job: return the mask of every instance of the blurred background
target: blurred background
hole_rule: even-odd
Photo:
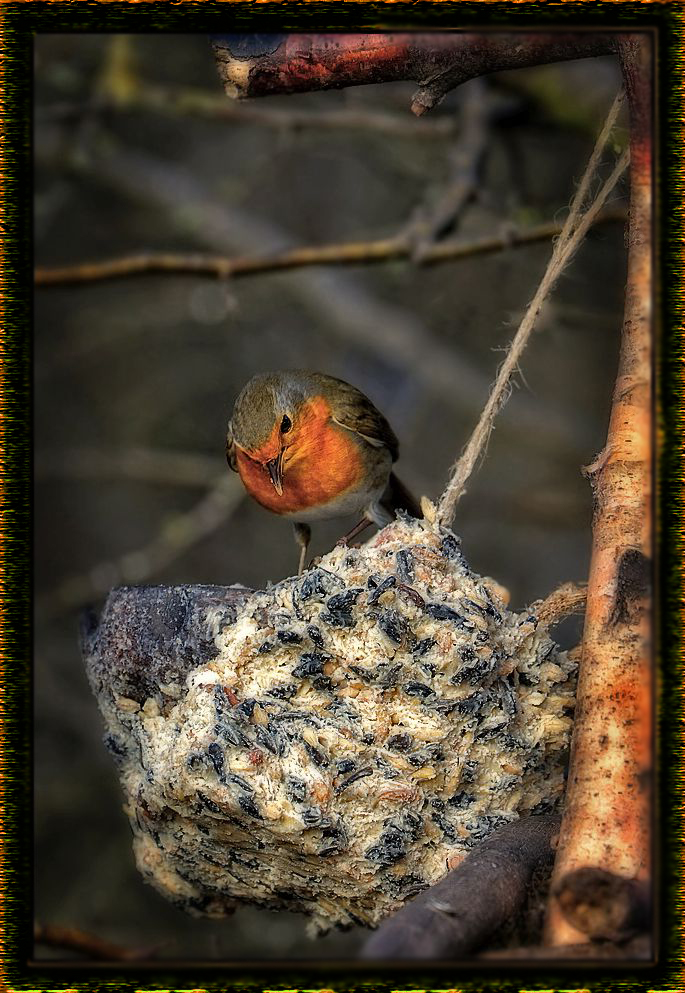
[[[309,940],[304,917],[243,908],[225,922],[189,919],[144,883],[135,867],[114,766],[103,745],[101,719],[88,687],[78,645],[78,614],[87,603],[99,606],[110,587],[127,584],[241,583],[257,588],[293,573],[297,559],[290,526],[249,501],[224,462],[225,427],[236,395],[252,374],[269,369],[309,367],[343,378],[361,388],[387,416],[402,442],[398,474],[417,494],[437,498],[476,421],[510,338],[544,271],[552,245],[546,241],[429,266],[405,260],[342,268],[315,267],[222,280],[175,273],[36,289],[34,361],[35,541],[35,918],[41,925],[77,928],[130,949],[155,949],[159,958],[352,958],[368,933],[360,929]],[[621,77],[611,57],[502,73],[465,85],[420,122],[408,112],[414,83],[389,84],[233,104],[222,92],[208,39],[201,36],[49,35],[35,37],[35,264],[58,267],[148,251],[258,256],[292,247],[388,238],[429,217],[458,179],[459,152],[473,152],[464,124],[476,108],[483,131],[478,186],[448,235],[468,242],[563,218]],[[581,473],[604,443],[619,344],[626,262],[621,221],[595,227],[544,309],[512,391],[454,523],[471,567],[509,587],[513,607],[522,607],[565,581],[586,579],[590,546],[591,492]],[[315,526],[312,553],[323,554],[354,521]],[[581,624],[576,618],[557,631],[566,647],[577,643]],[[71,957],[68,950],[37,944],[36,958]],[[610,205],[625,208],[625,183]]]

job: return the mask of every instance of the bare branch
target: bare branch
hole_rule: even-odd
[[[510,381],[534,327],[543,304],[620,178],[628,165],[630,153],[626,150],[584,214],[582,208],[605,146],[618,114],[624,93],[620,91],[613,104],[572,203],[561,233],[555,244],[547,269],[515,335],[478,422],[459,460],[453,467],[449,482],[438,504],[438,516],[443,524],[449,526],[453,518],[457,502],[465,491],[465,485],[487,443],[496,416],[509,395]]]
[[[276,109],[245,104],[238,106],[219,95],[197,88],[178,88],[154,86],[143,81],[137,83],[125,99],[109,97],[97,97],[88,105],[63,102],[49,105],[38,112],[37,123],[68,121],[82,117],[87,113],[109,113],[139,111],[153,111],[160,114],[202,117],[273,128],[281,131],[306,129],[319,130],[367,130],[377,134],[410,137],[414,139],[434,138],[441,139],[454,135],[458,129],[457,121],[452,114],[421,120],[403,115],[362,107],[347,107],[328,111],[306,110],[283,108]]]
[[[573,870],[589,866],[629,878],[648,879],[650,874],[650,782],[652,762],[652,692],[650,592],[652,568],[651,466],[652,438],[652,221],[651,186],[652,181],[650,39],[636,35],[621,40],[622,59],[631,112],[631,193],[627,295],[620,356],[606,446],[586,473],[591,479],[595,507],[592,554],[567,799],[554,874],[556,887]],[[553,945],[574,944],[588,938],[565,920],[557,903],[550,903],[546,939]]]
[[[233,257],[199,254],[143,253],[106,261],[62,267],[38,267],[35,271],[35,283],[39,286],[69,285],[151,273],[197,275],[226,279],[275,271],[323,265],[339,266],[385,262],[411,257],[411,238],[401,235],[386,239],[297,248],[278,253]],[[444,241],[427,248],[421,257],[422,264],[435,264],[490,254],[549,240],[562,233],[563,225],[556,222],[546,222],[524,230],[508,229],[500,234],[467,241],[460,240]],[[627,215],[623,208],[608,208],[593,219],[594,225],[625,222]]]
[[[439,103],[448,91],[472,78],[491,72],[610,53],[614,52],[614,41],[610,34],[560,32],[540,33],[526,31],[519,33],[410,33],[247,35],[221,35],[214,39],[215,56],[227,95],[239,99],[400,80],[412,80],[421,84],[410,107],[418,117]]]
[[[553,861],[552,842],[558,831],[560,819],[554,815],[524,818],[499,828],[465,858],[460,865],[432,887],[411,901],[385,922],[367,943],[361,957],[365,959],[440,959],[464,957],[477,948],[494,932],[520,911],[525,902],[533,871]]]
[[[423,206],[409,224],[406,233],[413,244],[412,257],[414,261],[421,262],[429,251],[432,244],[446,231],[455,224],[466,206],[476,194],[480,165],[488,147],[489,125],[494,113],[493,102],[489,97],[481,80],[475,80],[465,89],[465,97],[461,113],[461,127],[459,136],[451,152],[451,178],[437,203],[430,211]]]
[[[87,573],[66,577],[55,589],[36,598],[37,610],[51,618],[106,594],[110,587],[142,582],[176,559],[188,549],[221,526],[246,495],[240,482],[231,473],[223,472],[214,485],[187,513],[175,515],[165,522],[157,536],[146,545],[112,560],[99,563]]]
[[[156,948],[128,949],[76,928],[47,925],[36,923],[34,927],[34,941],[38,944],[80,953],[93,960],[118,961],[131,961],[152,958],[155,952]]]
[[[38,456],[35,467],[36,478],[55,477],[113,479],[126,478],[149,483],[174,486],[206,487],[215,483],[218,477],[219,458],[186,452],[155,450],[135,447],[120,452],[85,448],[58,450],[51,450]]]

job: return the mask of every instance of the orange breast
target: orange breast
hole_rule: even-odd
[[[283,492],[280,496],[271,483],[267,469],[259,459],[259,453],[252,453],[252,459],[236,445],[237,467],[246,489],[255,500],[270,511],[281,514],[294,514],[299,511],[327,504],[357,486],[363,473],[359,449],[350,433],[329,422],[330,407],[322,397],[315,397],[306,404],[289,434],[282,439],[287,442],[283,463]],[[271,438],[267,444],[272,449]]]

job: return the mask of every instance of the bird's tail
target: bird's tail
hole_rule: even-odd
[[[421,519],[423,516],[419,503],[394,473],[391,473],[388,482],[387,486],[380,501],[381,505],[386,509],[394,516],[395,512],[399,510],[403,510],[413,517]]]

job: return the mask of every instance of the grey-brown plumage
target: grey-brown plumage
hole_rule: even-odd
[[[362,512],[365,518],[343,540],[352,538],[371,522],[383,527],[392,520],[396,511],[401,509],[416,517],[422,516],[417,502],[390,469],[399,456],[399,443],[386,418],[362,392],[345,381],[320,373],[303,370],[287,370],[256,375],[246,385],[237,398],[227,432],[226,455],[230,468],[239,472],[250,494],[266,508],[295,520],[296,539],[302,550],[300,563],[302,567],[311,531],[305,522]],[[303,468],[298,428],[311,418],[314,403],[319,420],[313,429],[324,448],[328,438],[337,461],[330,467],[334,478],[345,477],[345,465],[359,464],[358,473],[352,483],[344,481],[322,497],[321,492],[327,470],[325,459],[313,445],[309,469]],[[268,487],[265,495],[262,470],[269,475],[277,496]]]

